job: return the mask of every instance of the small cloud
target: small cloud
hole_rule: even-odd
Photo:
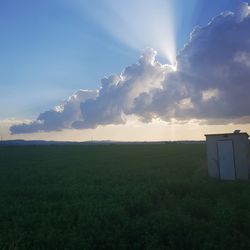
[[[181,100],[180,100],[178,104],[178,107],[181,109],[190,109],[194,108],[194,106],[192,102],[191,98],[185,98]]]
[[[242,52],[238,52],[235,56],[234,61],[237,63],[241,63],[239,64],[245,65],[245,66],[250,68],[250,52],[248,52],[240,51]]]
[[[219,90],[217,89],[207,89],[209,90],[202,91],[202,99],[205,103],[206,102],[212,99],[218,99],[219,97]]]
[[[7,118],[6,119],[0,120],[0,126],[7,127],[9,127],[16,124],[21,124],[26,123],[24,124],[32,122],[31,120],[25,119],[8,118]]]
[[[248,3],[245,2],[241,2],[239,5],[238,10],[236,12],[236,17],[239,22],[240,22],[245,19],[245,18],[249,16],[250,12],[250,5],[249,7]]]

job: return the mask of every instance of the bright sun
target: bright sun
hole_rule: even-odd
[[[176,72],[178,68],[177,63],[176,61],[175,63],[169,66],[173,69],[172,70]]]

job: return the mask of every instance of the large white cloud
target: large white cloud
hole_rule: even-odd
[[[133,112],[140,116],[149,120],[155,117],[159,117],[164,120],[168,120],[172,118],[179,119],[205,119],[209,123],[214,123],[218,124],[228,122],[250,122],[246,117],[250,115],[250,100],[249,96],[250,86],[250,55],[250,18],[248,5],[244,5],[244,14],[239,20],[238,16],[230,12],[223,13],[211,21],[207,26],[202,28],[198,27],[191,33],[190,41],[180,53],[177,58],[178,64],[178,71],[167,75],[163,84],[163,88],[147,94],[143,93],[135,100],[136,104]]]
[[[81,108],[83,117],[83,121],[77,121],[72,125],[76,128],[94,128],[100,125],[126,123],[126,114],[130,114],[134,106],[135,99],[140,96],[141,93],[149,93],[157,88],[161,88],[163,82],[166,74],[172,71],[171,67],[167,65],[162,65],[155,60],[156,52],[152,49],[147,49],[140,59],[138,63],[128,67],[119,75],[113,75],[108,78],[102,79],[102,85],[98,97],[94,100],[89,100],[81,104]]]
[[[152,49],[146,50],[137,63],[128,67],[119,75],[113,75],[102,80],[100,91],[85,91],[81,90],[69,98],[66,102],[52,110],[40,114],[36,121],[29,124],[14,125],[10,129],[12,133],[30,133],[38,131],[52,131],[67,128],[95,128],[99,125],[126,123],[126,115],[137,115],[143,122],[149,122],[154,118],[159,118],[168,121],[174,118],[178,120],[200,119],[205,120],[209,123],[220,124],[234,121],[238,123],[244,123],[249,122],[250,112],[250,31],[250,13],[248,5],[244,4],[240,12],[236,14],[229,12],[223,13],[215,18],[205,27],[196,27],[190,36],[190,40],[179,54],[177,58],[178,70],[174,71],[169,65],[163,65],[155,60],[156,52]]]

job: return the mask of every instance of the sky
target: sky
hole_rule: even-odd
[[[248,1],[241,2],[237,0],[147,0],[129,0],[125,1],[109,0],[22,0],[2,0],[0,11],[0,134],[6,139],[87,140],[91,139],[102,140],[197,140],[204,139],[204,133],[230,132],[239,128],[250,133],[248,102],[250,55],[250,20]]]

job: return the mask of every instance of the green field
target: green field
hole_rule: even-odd
[[[164,144],[160,145],[100,145],[78,146],[46,146],[0,147],[0,249],[179,249],[250,249],[250,185],[248,181],[224,182],[207,178],[205,145]]]

